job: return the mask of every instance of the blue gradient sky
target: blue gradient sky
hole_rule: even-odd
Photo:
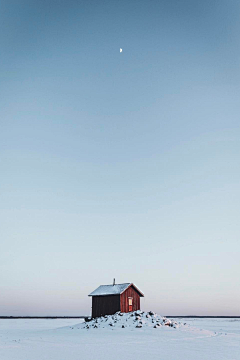
[[[114,1],[46,0],[32,1],[2,0],[0,4],[0,248],[0,315],[66,315],[89,314],[91,305],[87,295],[99,285],[111,283],[114,276],[117,282],[134,282],[146,294],[141,306],[146,310],[153,310],[161,314],[240,315],[240,240],[239,235],[240,181],[240,4],[238,0],[198,1],[182,0]]]

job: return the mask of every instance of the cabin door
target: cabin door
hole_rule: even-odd
[[[133,299],[134,298],[130,297],[128,299],[128,311],[131,312],[133,311]]]

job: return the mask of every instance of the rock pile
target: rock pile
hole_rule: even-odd
[[[175,328],[179,327],[181,324],[175,321],[165,318],[167,317],[162,317],[151,311],[145,312],[139,310],[137,311],[128,313],[124,313],[118,312],[113,315],[108,315],[97,318],[91,319],[90,321],[82,323],[80,328],[78,324],[78,328],[86,329],[109,328],[135,328],[139,329],[144,328],[156,328],[154,329],[160,328],[164,326]]]

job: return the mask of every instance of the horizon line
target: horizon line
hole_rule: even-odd
[[[82,315],[78,316],[0,316],[0,319],[64,319],[85,318],[90,317],[92,316],[86,315],[84,316]],[[165,317],[172,318],[240,318],[240,315],[233,316],[225,315],[172,315],[165,315]]]

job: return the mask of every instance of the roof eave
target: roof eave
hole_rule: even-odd
[[[92,294],[94,295],[89,294],[88,296],[90,297],[97,296],[102,296],[100,297],[105,296],[116,296],[121,294],[119,293],[117,294],[106,294],[96,295]]]
[[[133,286],[135,289],[135,291],[136,289],[138,293],[139,291],[140,297],[144,297],[144,295],[132,282],[127,288],[120,293],[121,294],[123,294],[129,287]]]

